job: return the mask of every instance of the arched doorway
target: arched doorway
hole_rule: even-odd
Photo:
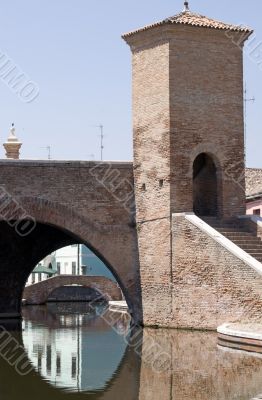
[[[218,208],[218,178],[217,169],[215,164],[211,156],[206,153],[200,153],[196,158],[193,165],[193,210],[197,216],[217,216],[219,212]]]

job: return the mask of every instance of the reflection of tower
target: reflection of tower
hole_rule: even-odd
[[[3,145],[5,149],[6,153],[6,158],[11,159],[19,159],[20,153],[20,149],[22,145],[22,142],[19,141],[17,137],[16,137],[14,124],[12,124],[12,126],[10,130],[10,133],[7,140]]]

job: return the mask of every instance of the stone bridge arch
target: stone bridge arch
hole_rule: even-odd
[[[66,286],[78,285],[82,287],[94,289],[96,291],[107,301],[111,300],[120,301],[122,298],[122,294],[119,285],[108,278],[101,276],[86,276],[64,275],[60,275],[48,279],[41,282],[36,283],[25,288],[23,296],[27,303],[31,305],[38,304],[43,304],[47,302],[51,294],[57,289]]]
[[[110,224],[103,224],[103,215],[99,221],[92,217],[92,210],[87,209],[84,215],[75,211],[73,207],[39,197],[19,196],[16,201],[21,209],[25,210],[25,220],[30,219],[35,221],[35,228],[27,235],[21,236],[17,233],[15,224],[19,219],[14,218],[0,222],[0,263],[0,271],[4,276],[1,281],[0,294],[0,317],[18,317],[21,313],[21,300],[24,287],[29,275],[37,263],[48,254],[62,247],[77,243],[85,244],[101,259],[114,275],[123,292],[136,324],[142,322],[142,314],[136,228],[132,224],[114,221]],[[20,217],[20,226],[22,222]]]

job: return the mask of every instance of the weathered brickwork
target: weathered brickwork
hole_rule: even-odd
[[[262,322],[261,312],[262,304],[262,276],[198,228],[181,216],[173,216],[173,259],[174,277],[173,284],[174,298],[173,325],[179,327],[192,328],[197,327],[205,329],[215,329],[224,322],[243,321]]]
[[[145,47],[134,51],[133,62],[133,104],[134,126],[134,166],[137,226],[139,231],[138,237],[139,245],[141,279],[143,294],[143,308],[144,322],[148,323],[151,314],[155,315],[154,325],[162,325],[162,315],[165,314],[165,321],[172,310],[170,306],[170,277],[171,269],[170,246],[170,142],[169,134],[170,130],[169,87],[169,60],[170,48],[167,39],[157,36],[157,42],[152,46],[151,40]]]
[[[245,172],[246,182],[246,196],[251,197],[260,193],[262,193],[262,169],[250,168],[246,168]]]
[[[242,33],[234,31],[229,38],[224,31],[176,24],[163,23],[124,36],[132,51],[133,61],[134,174],[140,269],[144,323],[148,325],[180,326],[182,320],[175,322],[177,295],[173,285],[177,275],[175,257],[186,257],[189,250],[195,251],[194,243],[187,242],[177,250],[172,245],[171,213],[194,211],[194,190],[200,183],[194,185],[193,174],[194,161],[200,154],[205,153],[212,159],[217,182],[217,197],[214,205],[210,210],[215,210],[220,218],[232,218],[245,212],[244,142],[243,125],[243,78],[242,47],[232,42],[240,39]],[[197,327],[201,320],[192,321],[192,326]],[[205,320],[206,328],[209,323]]]
[[[114,274],[121,286],[136,320],[141,321],[141,308],[137,236],[134,222],[135,218],[134,212],[133,175],[132,163],[59,162],[23,161],[16,161],[2,160],[0,165],[1,205],[4,199],[4,193],[8,193],[11,199],[15,199],[20,208],[37,221],[37,227],[26,238],[20,237],[14,228],[1,226],[1,251],[0,312],[15,315],[20,312],[20,301],[24,285],[27,277],[34,267],[42,258],[59,247],[77,242],[86,244],[104,261]],[[1,208],[1,218],[13,219],[12,214],[13,205],[9,201],[8,206],[12,209],[9,213]]]
[[[242,50],[237,46],[221,31],[198,29],[191,27],[182,27],[175,30],[170,40],[170,91],[171,131],[170,135],[172,168],[171,173],[171,212],[178,212],[193,211],[192,202],[193,193],[192,188],[192,165],[198,154],[203,153],[209,153],[214,161],[218,171],[219,199],[219,214],[224,217],[245,213],[244,145],[243,124],[243,81]]]

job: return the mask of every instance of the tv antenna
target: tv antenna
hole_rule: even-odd
[[[100,157],[101,161],[103,161],[103,157],[104,143],[104,127],[101,123],[100,125],[96,125],[94,126],[100,129]]]
[[[247,91],[247,85],[245,81],[244,98],[244,136],[245,146],[246,148],[247,130],[247,103],[250,102],[254,103],[255,101],[255,97],[253,96],[252,98],[248,98]]]
[[[48,154],[48,160],[51,160],[51,147],[49,144],[48,146],[42,147],[40,148],[46,149]]]

